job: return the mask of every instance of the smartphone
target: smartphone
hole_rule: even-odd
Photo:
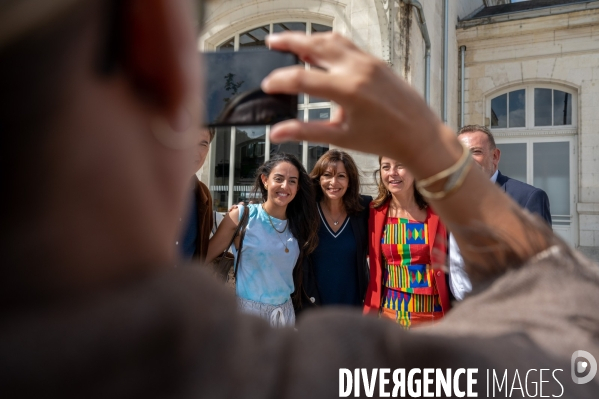
[[[275,69],[298,64],[298,59],[296,55],[290,53],[267,50],[233,52],[229,51],[211,52],[204,53],[204,62],[206,73],[206,84],[205,125],[210,126],[236,126],[267,125],[290,119],[297,118],[297,95],[289,95],[283,94],[269,95],[263,92],[260,88],[261,81]]]

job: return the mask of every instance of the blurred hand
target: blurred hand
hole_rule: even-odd
[[[275,125],[271,131],[271,140],[275,142],[308,140],[315,142],[331,143],[346,148],[387,156],[407,162],[416,155],[422,158],[424,150],[430,149],[432,154],[435,141],[443,124],[428,107],[419,94],[400,78],[382,61],[362,51],[347,39],[336,33],[316,34],[309,36],[290,32],[268,36],[268,42],[272,49],[294,52],[304,61],[320,67],[305,70],[301,65],[274,70],[262,83],[264,92],[295,94],[301,92],[330,99],[341,105],[329,122],[305,122],[290,120]]]

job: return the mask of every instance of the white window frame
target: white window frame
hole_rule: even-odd
[[[574,247],[577,247],[579,242],[578,231],[578,219],[576,210],[578,187],[578,144],[576,135],[562,135],[525,137],[505,136],[495,135],[496,144],[526,144],[526,183],[533,185],[534,181],[534,158],[533,149],[534,143],[565,142],[569,142],[569,151],[570,157],[569,162],[570,188],[570,215],[557,215],[552,213],[553,225],[554,231],[561,236]],[[501,171],[501,159],[498,166]],[[569,222],[569,225],[564,224],[563,222]]]
[[[558,84],[540,83],[532,83],[524,85],[511,86],[504,88],[489,95],[486,104],[486,124],[492,131],[494,135],[504,133],[512,135],[519,133],[523,135],[534,134],[535,131],[549,134],[554,130],[558,134],[562,134],[578,128],[578,94],[576,90],[570,87]],[[534,88],[558,90],[571,94],[572,102],[572,125],[545,126],[534,126]],[[525,88],[525,127],[505,128],[497,128],[491,127],[491,101],[497,97],[508,93],[508,114],[509,112],[509,92],[520,90]]]
[[[491,129],[497,144],[526,143],[527,165],[527,183],[533,185],[534,175],[533,143],[569,141],[570,147],[570,215],[552,215],[552,219],[557,223],[553,225],[554,231],[566,239],[572,246],[577,247],[579,242],[578,215],[576,207],[578,199],[578,123],[579,116],[578,111],[579,91],[575,88],[557,83],[537,82],[531,82],[524,84],[512,85],[504,87],[485,96],[485,123]],[[572,102],[572,125],[547,126],[534,126],[534,88],[558,90],[571,94]],[[525,112],[526,118],[525,127],[511,128],[491,128],[491,101],[498,96],[525,88]],[[558,222],[569,220],[569,228]],[[501,160],[498,167],[501,169]]]

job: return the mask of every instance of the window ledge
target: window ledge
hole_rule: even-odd
[[[537,128],[533,129],[491,129],[494,136],[499,137],[515,137],[524,136],[528,137],[532,136],[536,137],[543,136],[571,136],[575,135],[579,132],[576,127],[568,127],[564,128],[560,128],[542,129]]]
[[[588,203],[580,202],[578,203],[577,204],[577,210],[579,214],[595,215],[599,215],[599,203],[594,203],[586,202]]]

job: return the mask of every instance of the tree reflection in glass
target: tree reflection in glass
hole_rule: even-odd
[[[553,121],[555,126],[564,125],[572,125],[572,94],[557,90],[553,90],[553,106],[554,110]]]
[[[491,104],[491,128],[507,128],[507,93],[499,96],[492,99]]]

